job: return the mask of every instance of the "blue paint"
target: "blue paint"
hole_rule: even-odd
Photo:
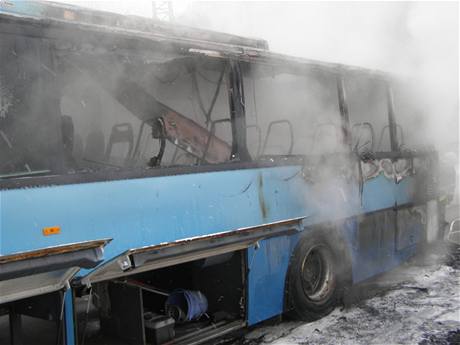
[[[75,340],[74,313],[73,294],[71,288],[64,293],[65,305],[64,304],[65,312],[65,327],[66,345],[75,345]]]
[[[407,177],[406,177],[397,184],[395,184],[395,201],[397,205],[403,205],[411,202],[414,200],[415,192],[416,184],[415,186],[415,181],[416,177],[414,176],[409,176]]]
[[[249,247],[247,255],[249,272],[248,277],[248,296],[247,313],[248,325],[252,325],[282,313],[284,305],[284,297],[285,279],[291,254],[298,240],[298,234],[291,236],[282,236],[268,239],[259,242],[260,248]]]
[[[43,3],[40,3],[36,1],[12,0],[5,1],[0,1],[0,13],[8,13],[17,14],[25,16],[38,17],[42,17],[45,11],[45,7]]]
[[[363,186],[362,202],[363,206],[363,213],[371,212],[376,211],[382,209],[393,207],[395,204],[396,199],[395,196],[395,184],[394,180],[386,178],[382,172],[380,175],[365,182]]]
[[[318,201],[318,194],[301,177],[285,180],[298,171],[298,166],[216,172],[69,185],[0,191],[1,214],[0,223],[1,238],[0,251],[1,255],[62,244],[109,237],[114,239],[106,248],[106,260],[127,249],[208,234],[292,218],[306,216],[306,226],[322,221],[333,219],[339,208],[342,212],[341,217],[347,217],[361,213],[393,206],[396,198],[384,196],[388,181],[383,176],[376,181],[371,180],[365,184],[363,197],[364,205],[362,211],[357,200],[357,188],[343,191],[333,187],[323,194],[329,198]],[[61,225],[61,234],[43,237],[42,227]],[[263,179],[263,198],[268,213],[264,216],[261,210],[258,179],[261,174]],[[332,209],[330,202],[334,200],[339,200]],[[342,193],[349,198],[340,202]]]
[[[166,311],[168,310],[168,306],[175,306],[181,309],[185,314],[184,321],[189,321],[199,319],[202,315],[206,313],[208,308],[208,301],[205,295],[199,291],[186,290],[182,289],[178,289],[170,293],[166,301]],[[165,314],[169,314],[168,312]]]
[[[317,186],[305,182],[299,173],[301,166],[281,167],[217,172],[139,179],[0,191],[0,255],[83,241],[105,238],[114,238],[104,251],[106,261],[128,249],[167,242],[293,218],[305,216],[304,226],[336,220],[341,222],[345,239],[350,249],[353,281],[358,282],[395,267],[415,253],[417,243],[423,230],[423,225],[415,222],[409,225],[403,248],[397,248],[394,237],[388,236],[376,246],[362,247],[359,242],[358,215],[382,210],[409,203],[414,199],[415,177],[406,177],[398,183],[382,174],[365,182],[361,200],[357,184],[349,184],[339,178],[325,186]],[[290,257],[298,240],[298,235],[272,238],[262,241],[258,250],[248,248],[248,324],[253,325],[283,312],[285,280]],[[47,8],[43,3],[12,0],[0,3],[0,13],[11,13],[42,18]],[[65,320],[67,345],[75,344],[72,294],[68,290],[65,295]],[[42,228],[56,225],[61,226],[61,234],[47,237],[42,236]],[[396,230],[390,223],[382,230],[384,235],[394,234]]]
[[[367,246],[359,241],[359,222],[356,216],[347,220],[344,224],[344,232],[348,241],[351,245],[352,273],[353,283],[357,283],[370,278],[376,275],[390,270],[398,266],[416,253],[417,245],[423,232],[424,226],[420,221],[414,220],[407,224],[403,225],[404,229],[397,229],[393,218],[386,222],[380,223],[382,218],[377,218],[377,221],[381,227],[372,227],[364,230],[377,238],[378,242],[373,245]],[[398,231],[405,231],[405,236],[409,239],[404,241],[404,246],[398,249]],[[396,211],[388,210],[384,212],[392,214],[396,218]],[[382,213],[378,213],[367,217],[382,217]]]
[[[303,216],[304,212],[304,199],[300,197],[292,197],[292,190],[298,182],[285,181],[285,178],[292,175],[299,167],[280,167],[275,168],[229,171],[104,182],[0,191],[1,208],[0,231],[2,235],[0,247],[1,255],[62,244],[110,237],[114,240],[105,248],[105,258],[109,259],[128,249],[239,228]],[[264,201],[269,211],[263,216],[261,210],[257,182],[258,174],[263,174],[264,184]],[[42,228],[56,225],[61,226],[61,234],[52,236],[42,236]],[[250,188],[245,189],[251,183]]]
[[[403,205],[412,202],[415,194],[415,176],[409,176],[406,177],[397,184],[393,179],[386,178],[382,172],[380,175],[365,182],[363,188],[363,193],[362,197],[363,203],[363,213],[371,212],[393,207],[396,205]]]
[[[381,175],[364,183],[361,206],[358,186],[338,179],[324,188],[307,183],[299,173],[300,166],[279,167],[226,171],[114,181],[0,191],[0,254],[7,254],[74,242],[107,238],[114,238],[105,249],[105,260],[109,260],[128,249],[161,243],[292,218],[305,216],[304,227],[327,220],[343,219],[345,237],[349,243],[354,281],[359,281],[393,267],[414,253],[412,247],[395,254],[392,247],[373,248],[373,253],[362,254],[358,245],[356,215],[388,208],[411,200],[414,182],[408,179],[397,184]],[[277,315],[283,311],[285,279],[290,257],[297,241],[297,236],[282,236],[261,241],[260,250],[248,249],[249,271],[248,281],[248,323],[251,325]],[[388,259],[383,265],[366,267],[362,264],[370,255],[388,255]],[[61,234],[47,237],[42,235],[42,227],[61,226]]]

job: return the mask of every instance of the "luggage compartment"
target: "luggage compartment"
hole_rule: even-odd
[[[240,250],[175,265],[93,284],[91,288],[82,290],[81,296],[76,299],[79,344],[164,344],[172,341],[176,344],[198,344],[245,326],[245,303],[246,250]]]

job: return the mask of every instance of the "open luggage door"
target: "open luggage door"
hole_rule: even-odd
[[[44,248],[42,249],[0,256],[0,304],[11,302],[26,298],[49,293],[57,291],[69,285],[69,282],[81,268],[88,269],[96,266],[103,260],[103,247],[111,240],[107,239],[102,239]]]
[[[94,283],[166,267],[182,263],[245,249],[252,245],[256,242],[265,238],[289,234],[300,231],[303,217],[291,219],[249,227],[228,231],[220,232],[208,235],[148,246],[128,250],[108,261],[82,278],[81,282],[86,285],[90,285]]]

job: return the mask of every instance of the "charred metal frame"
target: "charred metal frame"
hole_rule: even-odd
[[[344,79],[342,75],[337,75],[337,86],[339,106],[340,113],[341,117],[342,129],[344,143],[349,149],[351,151],[352,140],[351,133],[349,115],[348,106],[346,98],[345,88],[344,83]]]
[[[289,147],[287,154],[287,155],[291,155],[293,150],[294,142],[293,126],[291,122],[290,121],[286,119],[281,119],[283,120],[279,120],[271,121],[268,126],[267,131],[264,142],[260,151],[262,155],[266,152],[265,151],[268,141],[268,139],[271,133],[272,129],[274,125],[279,125],[286,124],[289,130],[289,135],[290,140]]]
[[[270,52],[260,48],[259,40],[243,41],[248,44],[244,49],[237,45],[223,44],[211,40],[199,41],[194,37],[182,39],[173,35],[169,36],[152,32],[142,34],[121,28],[113,29],[75,22],[64,22],[51,19],[43,20],[39,19],[16,17],[0,13],[0,33],[45,38],[52,41],[60,38],[78,45],[89,40],[95,44],[101,40],[116,43],[118,48],[127,50],[138,49],[142,52],[154,47],[185,56],[221,59],[225,66],[228,88],[233,140],[232,147],[232,157],[236,161],[211,165],[189,166],[155,169],[130,169],[130,171],[107,171],[88,173],[78,173],[68,177],[64,175],[30,177],[18,180],[11,179],[0,181],[0,189],[20,188],[27,186],[54,184],[81,183],[94,181],[113,180],[182,174],[205,171],[218,171],[249,168],[262,165],[260,161],[256,164],[251,164],[251,158],[246,145],[246,136],[244,92],[242,77],[242,64],[249,65],[255,63],[294,73],[304,73],[310,70],[320,70],[336,74],[340,113],[342,120],[342,130],[346,144],[351,146],[351,135],[347,103],[343,82],[343,73],[356,73],[372,76],[378,79],[386,80],[386,75],[378,71],[367,70],[362,68],[291,57]],[[391,91],[388,85],[388,107],[392,148],[391,156],[398,156],[398,147],[396,135],[394,109]],[[276,165],[292,163],[292,159],[277,160]],[[268,166],[274,162],[263,162]]]
[[[245,103],[243,81],[243,77],[240,63],[237,61],[230,60],[229,63],[228,86],[230,113],[232,125],[232,135],[233,139],[232,148],[232,158],[238,159],[242,161],[250,161],[250,155],[247,149],[246,132],[246,124]]]
[[[208,109],[205,108],[201,95],[197,79],[197,73],[196,64],[191,65],[187,66],[192,77],[192,83],[200,108],[202,112],[205,117],[205,123],[207,128],[212,121],[211,116],[218,97],[220,92],[221,87],[227,70],[227,64],[228,63],[224,62],[217,84],[216,88],[213,95],[211,102]]]
[[[398,152],[399,150],[399,146],[397,138],[397,127],[395,117],[394,105],[393,94],[391,87],[387,82],[386,84],[387,101],[388,111],[388,117],[389,127],[390,139],[391,151],[394,152]]]

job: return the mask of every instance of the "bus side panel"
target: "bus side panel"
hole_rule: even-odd
[[[387,178],[383,174],[379,174],[379,175],[371,179],[364,182],[362,196],[362,202],[363,212],[366,213],[388,208],[394,207],[395,203],[395,185],[394,180]]]
[[[0,13],[11,13],[28,16],[37,16],[39,17],[43,15],[45,9],[43,5],[37,2],[18,0],[10,0],[6,1],[0,1]]]
[[[394,176],[390,177],[381,174],[364,182],[362,200],[362,207],[364,214],[356,219],[356,231],[350,228],[346,231],[354,244],[352,256],[353,260],[353,281],[358,282],[394,268],[416,253],[416,244],[421,240],[424,229],[421,217],[408,216],[408,211],[399,208],[414,202],[416,176],[405,176],[397,183]]]
[[[247,294],[248,298],[247,307],[247,315],[248,325],[253,325],[260,322],[283,313],[284,303],[286,275],[291,255],[299,238],[298,233],[290,236],[283,236],[267,239],[259,242],[260,246],[257,250],[253,246],[248,249],[247,261],[248,259],[248,277]]]
[[[400,182],[396,184],[395,189],[395,196],[396,200],[395,201],[397,205],[402,205],[414,202],[415,191],[416,185],[416,176],[408,176],[403,178]]]
[[[352,273],[353,283],[359,282],[381,273],[388,271],[398,266],[416,253],[417,245],[421,238],[425,227],[420,213],[416,211],[416,208],[407,208],[396,211],[392,209],[377,212],[350,219],[345,229],[347,237],[352,245]]]
[[[293,166],[261,169],[228,171],[101,182],[1,191],[1,254],[8,254],[64,244],[103,238],[114,238],[106,248],[104,258],[109,259],[128,249],[210,234],[292,218],[301,217],[305,214],[305,199],[299,196],[293,197],[292,191],[300,188],[297,181],[285,179],[296,173],[300,168]],[[44,236],[42,228],[60,226],[60,233],[50,236]]]

